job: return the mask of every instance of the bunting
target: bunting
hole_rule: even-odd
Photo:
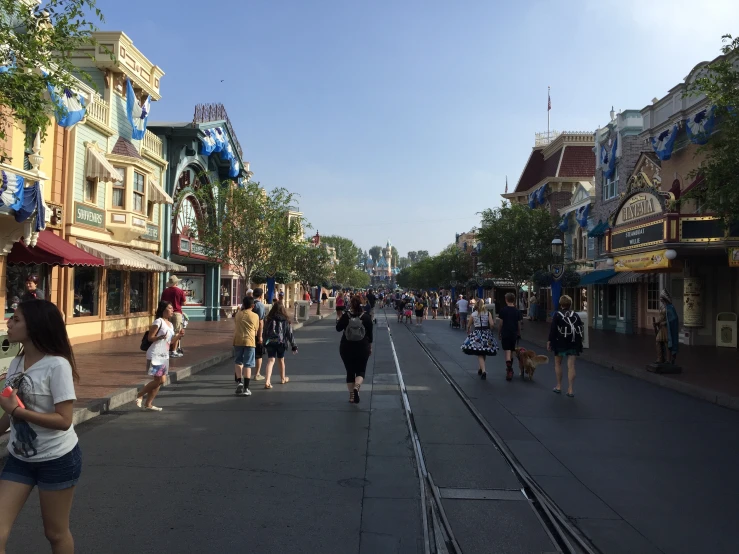
[[[0,205],[13,211],[16,222],[23,223],[36,213],[34,230],[38,232],[46,228],[46,206],[43,196],[43,189],[41,183],[37,182],[30,186],[25,186],[25,177],[4,171],[0,171]]]
[[[47,81],[47,89],[53,104],[55,105],[55,117],[59,126],[65,128],[71,128],[82,120],[86,114],[86,107],[84,98],[80,94],[76,94],[67,87],[61,93]],[[44,77],[49,76],[44,71]]]
[[[707,143],[713,131],[715,120],[715,105],[710,108],[705,108],[686,120],[686,127],[688,136],[692,143],[702,145]]]
[[[570,221],[569,213],[568,213],[561,217],[559,224],[558,225],[559,230],[566,233],[569,229],[569,219]]]
[[[130,79],[127,79],[127,115],[132,127],[132,140],[142,140],[145,134],[150,113],[151,97],[147,95],[147,99],[140,106],[135,96],[133,88]]]
[[[588,222],[589,212],[590,214],[591,203],[581,207],[576,210],[575,218],[578,224],[582,228],[587,228]]]
[[[201,154],[208,156],[215,150],[216,144],[215,139],[213,135],[213,131],[206,129],[204,131],[204,135],[200,138],[202,142],[201,149]]]
[[[24,177],[4,171],[0,171],[0,205],[4,206],[12,210],[16,210],[22,206],[24,195]]]
[[[240,171],[240,165],[238,161],[235,157],[232,157],[230,166],[229,171],[229,177],[234,178],[238,176]]]
[[[678,130],[678,126],[676,123],[671,129],[667,129],[658,135],[658,137],[653,137],[650,139],[653,148],[659,159],[663,161],[670,160]]]
[[[225,135],[221,127],[217,127],[213,129],[213,137],[215,141],[215,145],[214,152],[222,152],[225,146]]]
[[[230,161],[234,159],[233,150],[231,144],[227,136],[224,136],[224,145],[221,151],[221,158],[224,160]]]
[[[534,209],[536,206],[536,190],[528,195],[528,204],[529,208]]]
[[[616,136],[613,141],[610,152],[607,156],[605,163],[606,169],[605,167],[604,174],[607,179],[612,178],[615,172],[616,167],[615,165],[618,140],[618,136]]]
[[[540,187],[536,192],[536,202],[540,205],[544,205],[545,199],[546,189],[547,185],[545,184]]]

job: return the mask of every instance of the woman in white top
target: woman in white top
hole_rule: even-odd
[[[156,318],[150,328],[148,338],[151,344],[146,353],[147,363],[147,374],[154,378],[137,394],[136,405],[140,408],[153,411],[162,411],[162,408],[153,405],[153,401],[167,377],[169,368],[169,348],[174,336],[174,329],[170,320],[174,313],[172,303],[161,301],[156,312]],[[185,332],[182,328],[178,334],[178,339],[184,336]],[[144,405],[143,396],[147,397]]]
[[[482,300],[475,303],[475,307],[467,326],[468,336],[461,348],[465,354],[478,356],[478,374],[482,380],[486,379],[486,356],[490,355],[493,356],[497,353],[498,346],[493,333],[494,322]]]
[[[74,553],[74,542],[69,527],[69,520],[75,487],[81,473],[82,460],[77,437],[73,425],[74,382],[79,380],[72,350],[61,313],[53,303],[43,300],[31,300],[21,303],[7,324],[9,342],[21,344],[20,354],[10,363],[6,382],[11,390],[7,396],[0,396],[0,407],[6,412],[0,419],[0,429],[11,427],[7,458],[0,477],[0,552],[5,552],[7,540],[14,522],[34,487],[38,486],[45,533],[54,553]]]

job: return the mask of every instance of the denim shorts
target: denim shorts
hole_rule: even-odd
[[[286,344],[267,344],[266,347],[268,358],[275,358],[280,359],[284,358],[285,353],[286,349]]]
[[[251,368],[255,367],[255,347],[241,346],[234,346],[234,363],[237,365],[242,365]]]
[[[81,450],[78,443],[70,452],[58,458],[44,461],[32,462],[18,459],[9,453],[0,476],[0,480],[10,481],[37,487],[41,490],[54,491],[67,489],[76,485],[80,477],[82,466]]]

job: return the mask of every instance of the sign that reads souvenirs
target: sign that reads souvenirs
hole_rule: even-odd
[[[613,232],[611,238],[611,251],[616,252],[655,244],[663,242],[664,234],[664,222],[661,220],[656,222],[625,230]]]
[[[105,211],[89,206],[78,203],[75,203],[75,222],[81,224],[101,229],[105,229]]]
[[[623,205],[616,218],[615,226],[629,224],[641,219],[658,215],[663,212],[662,204],[657,196],[648,192],[639,192],[627,200]]]

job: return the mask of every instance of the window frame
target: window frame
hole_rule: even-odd
[[[125,167],[114,166],[123,176],[123,180],[119,181],[112,181],[112,189],[110,201],[111,208],[113,209],[126,210],[126,181],[127,173],[126,175],[127,168]],[[114,204],[115,197],[117,191],[121,191],[122,202],[121,206]]]
[[[85,181],[83,193],[83,202],[88,204],[97,205],[99,178],[91,178],[87,177]],[[90,198],[88,198],[88,185],[92,183],[92,193]]]
[[[126,305],[127,307],[127,315],[133,316],[143,314],[148,314],[150,311],[150,302],[149,293],[151,289],[151,282],[152,276],[151,272],[143,271],[128,271],[128,288],[127,286],[128,293],[128,297]],[[145,285],[142,298],[144,299],[144,309],[139,311],[133,311],[131,308],[131,300],[133,296],[134,284],[134,274],[141,274],[145,276]]]
[[[102,296],[101,291],[102,276],[103,272],[101,267],[83,267],[74,267],[71,278],[73,290],[72,299],[72,310],[73,314],[72,318],[76,321],[100,320],[101,316],[101,300]],[[77,272],[83,270],[93,270],[95,277],[95,282],[93,288],[94,305],[93,303],[94,313],[88,314],[76,314],[76,308],[77,304],[76,299],[77,290],[75,285],[77,277]],[[83,306],[80,301],[80,306]]]
[[[647,282],[646,295],[647,302],[646,303],[648,312],[659,312],[660,307],[659,304],[660,300],[659,299],[660,291],[659,287],[659,283],[655,281],[656,282]],[[654,293],[653,300],[650,296],[652,292]],[[654,287],[654,290],[650,292],[650,288]],[[650,305],[656,306],[653,309]]]
[[[626,285],[619,285],[617,291],[617,318],[623,322],[626,318],[627,306],[627,294]]]
[[[603,178],[605,182],[602,185],[602,201],[606,202],[612,200],[618,196],[618,187],[619,180],[618,167],[615,167],[613,178],[606,178],[604,170],[603,174]]]
[[[133,195],[132,202],[132,211],[145,215],[147,214],[146,193],[146,187],[147,179],[145,174],[139,172],[133,169],[132,190]],[[140,177],[141,190],[139,191],[137,187],[137,178]],[[141,204],[141,209],[136,209],[137,199]]]

